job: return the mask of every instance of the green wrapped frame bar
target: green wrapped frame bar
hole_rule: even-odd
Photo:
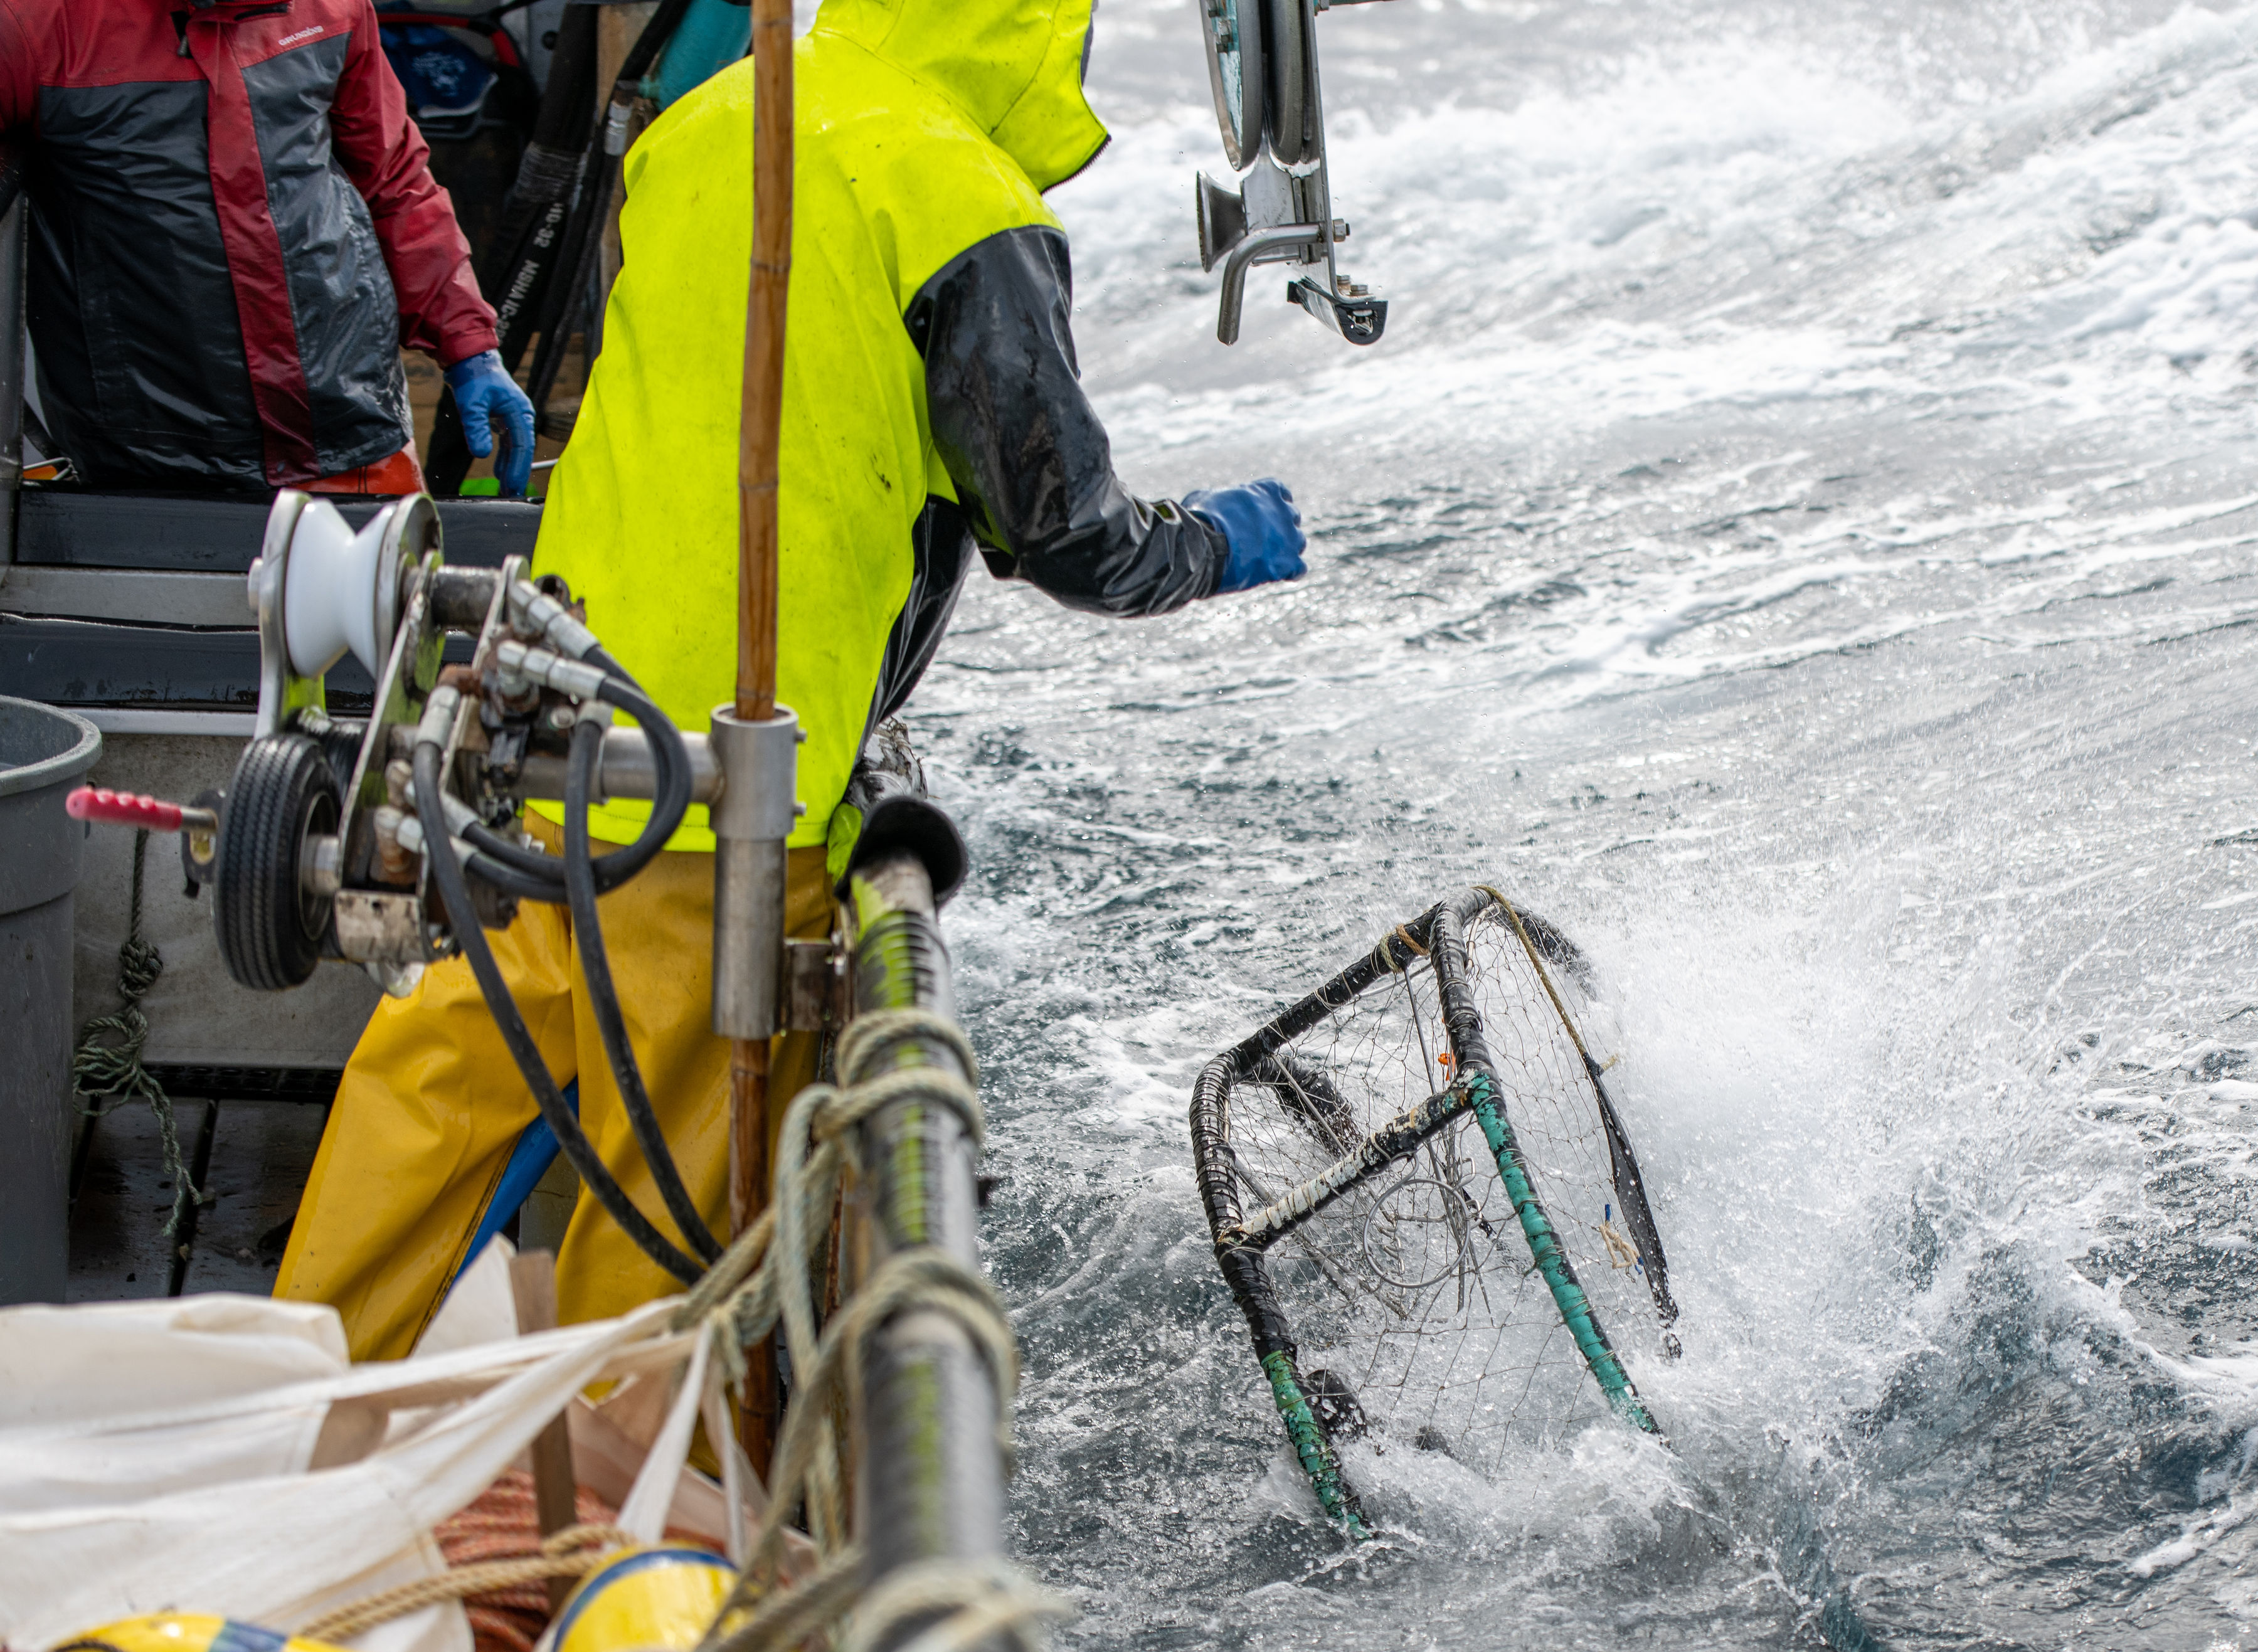
[[[1572,968],[1581,967],[1573,945],[1549,925],[1485,888],[1460,890],[1387,937],[1377,947],[1205,1067],[1196,1081],[1189,1116],[1196,1173],[1221,1272],[1241,1312],[1291,1444],[1326,1514],[1360,1542],[1375,1534],[1354,1489],[1343,1474],[1337,1451],[1306,1399],[1294,1337],[1268,1273],[1266,1253],[1271,1244],[1356,1184],[1407,1155],[1419,1142],[1468,1111],[1475,1117],[1555,1308],[1611,1408],[1632,1426],[1658,1436],[1662,1430],[1630,1379],[1589,1301],[1523,1165],[1466,979],[1465,928],[1493,904],[1508,914],[1541,975],[1544,955]],[[1232,1091],[1243,1081],[1290,1082],[1297,1091],[1313,1088],[1284,1047],[1422,955],[1431,956],[1458,1079],[1444,1091],[1353,1142],[1338,1139],[1320,1105],[1302,1104],[1311,1131],[1339,1150],[1338,1161],[1250,1218],[1243,1209],[1228,1132]],[[1596,1064],[1583,1055],[1608,1140],[1612,1177],[1666,1338],[1678,1311],[1668,1288],[1666,1263],[1636,1160]],[[1582,1039],[1554,999],[1580,1053]]]

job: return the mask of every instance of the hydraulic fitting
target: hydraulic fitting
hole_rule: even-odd
[[[583,659],[600,644],[600,639],[563,604],[542,592],[529,581],[522,579],[513,582],[508,594],[512,618],[520,633],[544,641],[558,652],[574,659]]]
[[[503,695],[515,698],[525,683],[535,683],[583,700],[597,698],[608,678],[600,669],[543,648],[534,648],[512,639],[501,642],[495,654]]]
[[[427,700],[426,708],[416,730],[415,743],[418,747],[429,744],[445,748],[462,701],[459,691],[451,686],[442,686],[434,690]]]

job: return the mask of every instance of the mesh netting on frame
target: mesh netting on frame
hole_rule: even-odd
[[[1628,1138],[1575,1020],[1583,960],[1552,926],[1482,889],[1461,891],[1395,932],[1360,961],[1202,1071],[1190,1118],[1198,1178],[1221,1267],[1244,1314],[1292,1444],[1327,1510],[1360,1535],[1368,1529],[1353,1489],[1342,1478],[1336,1443],[1367,1436],[1377,1448],[1438,1451],[1493,1477],[1516,1447],[1543,1447],[1610,1411],[1656,1432],[1608,1338],[1656,1324],[1674,1353],[1666,1266]]]

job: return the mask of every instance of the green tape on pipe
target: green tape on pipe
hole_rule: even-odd
[[[1282,1351],[1266,1355],[1261,1361],[1292,1446],[1326,1514],[1342,1525],[1354,1539],[1365,1542],[1376,1535],[1365,1518],[1356,1495],[1343,1478],[1334,1450],[1303,1395],[1290,1357]]]
[[[1548,1286],[1559,1314],[1611,1407],[1645,1432],[1660,1436],[1662,1430],[1639,1398],[1620,1361],[1601,1332],[1580,1285],[1574,1280],[1559,1238],[1531,1185],[1509,1126],[1497,1103],[1496,1090],[1487,1074],[1477,1074],[1473,1110],[1516,1214],[1537,1267]]]

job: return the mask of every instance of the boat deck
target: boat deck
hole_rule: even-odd
[[[194,1183],[209,1200],[191,1207],[180,1234],[169,1243],[164,1231],[175,1196],[156,1115],[146,1101],[104,1102],[100,1115],[82,1117],[73,1157],[68,1301],[97,1301],[219,1291],[270,1293],[333,1097],[337,1074],[323,1071],[280,1075],[207,1068],[156,1069],[173,1100],[180,1144]]]

